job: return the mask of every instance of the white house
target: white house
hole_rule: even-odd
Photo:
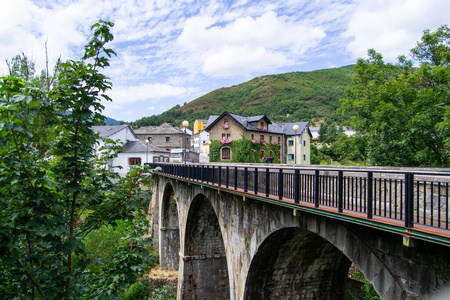
[[[209,146],[210,142],[209,137],[209,133],[204,130],[202,130],[192,135],[193,146],[194,150],[199,153],[200,162],[209,162]]]
[[[94,131],[99,133],[98,145],[97,149],[103,146],[105,139],[120,140],[125,151],[122,152],[108,164],[109,168],[114,168],[118,173],[123,174],[127,173],[133,165],[141,165],[150,162],[169,161],[169,152],[163,149],[148,145],[140,142],[137,136],[129,125],[110,125],[108,126],[93,126],[92,128]],[[123,168],[116,168],[120,166]]]

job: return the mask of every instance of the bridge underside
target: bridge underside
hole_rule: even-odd
[[[194,200],[190,209],[186,231],[184,266],[184,292],[183,299],[230,299],[230,290],[225,249],[219,224],[215,213],[209,200],[204,195],[199,195]]]
[[[291,228],[279,231],[269,236],[259,250],[254,258],[249,271],[244,299],[345,299],[346,279],[351,262],[337,249],[324,239],[303,229],[295,229]]]

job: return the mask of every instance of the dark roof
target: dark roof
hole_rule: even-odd
[[[178,128],[174,127],[169,124],[165,123],[161,124],[163,125],[157,126],[151,126],[141,127],[137,129],[135,129],[135,133],[138,134],[183,134],[185,133]]]
[[[92,126],[91,128],[94,132],[98,132],[100,137],[103,138],[107,138],[116,133],[128,127],[133,135],[137,138],[134,132],[129,125],[107,125],[103,126]]]
[[[150,152],[169,152],[167,150],[145,144],[139,141],[129,141],[123,146],[124,148],[124,153],[146,153],[148,148],[149,153]]]
[[[257,122],[263,119],[270,125],[272,122],[264,115],[252,116],[248,116],[246,117],[231,113],[225,112],[219,116],[213,115],[209,117],[207,125],[205,128],[206,132],[207,131],[213,126],[217,123],[217,121],[227,115],[234,119],[237,122],[247,130],[259,130],[261,129],[257,129]]]
[[[235,120],[247,130],[258,131],[263,131],[257,127],[259,121],[264,119],[268,124],[268,130],[263,132],[268,132],[272,133],[283,134],[290,136],[297,134],[302,135],[305,129],[308,125],[308,122],[301,122],[279,123],[274,123],[269,120],[266,115],[250,116],[246,117],[235,114],[224,112],[221,116],[214,115],[210,115],[207,126],[205,128],[207,131],[216,124],[218,120],[219,120],[227,114]],[[293,125],[297,125],[299,128],[296,133],[293,129]]]

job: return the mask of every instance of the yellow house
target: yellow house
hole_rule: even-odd
[[[202,130],[206,127],[207,123],[207,120],[202,120],[199,119],[195,120],[193,128],[194,128],[194,130],[193,134],[195,134]]]

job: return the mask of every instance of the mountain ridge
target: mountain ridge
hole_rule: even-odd
[[[216,89],[182,106],[178,105],[160,114],[142,118],[130,123],[135,127],[152,125],[156,126],[166,122],[174,124],[180,123],[185,119],[191,123],[197,119],[207,119],[211,114],[219,115],[225,111],[243,115],[255,115],[266,114],[272,121],[281,122],[300,121],[319,122],[325,118],[330,118],[339,122],[347,117],[338,115],[335,110],[339,107],[339,99],[345,97],[345,89],[350,88],[353,65],[338,68],[324,69],[305,72],[293,72],[271,75],[263,75],[237,85]]]

